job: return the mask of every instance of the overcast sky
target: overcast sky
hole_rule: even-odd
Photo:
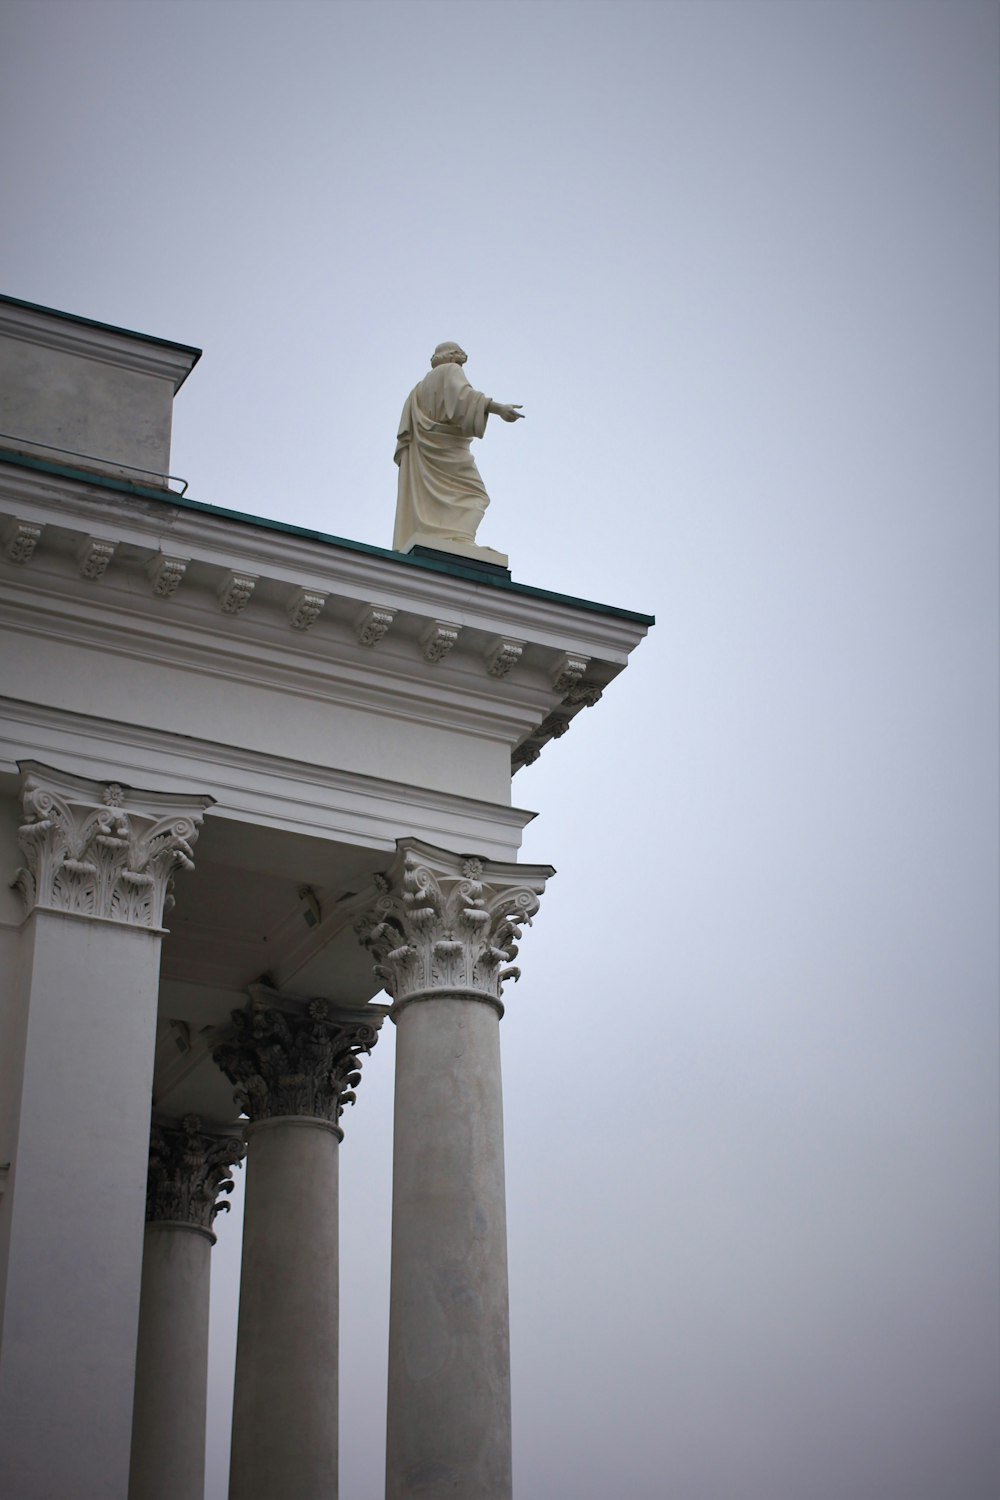
[[[983,0],[713,0],[600,3],[1,0],[2,291],[205,349],[176,403],[173,465],[196,499],[384,546],[392,539],[398,411],[440,339],[461,341],[474,385],[527,411],[516,427],[492,422],[476,456],[493,500],[479,540],[508,552],[517,580],[653,614],[659,623],[602,702],[514,780],[514,802],[537,810],[522,857],[557,866],[503,1020],[517,1500],[994,1500],[997,1492],[997,985],[998,7]],[[369,1062],[342,1150],[342,1500],[377,1500],[382,1488],[393,1037],[389,1026]],[[219,1224],[209,1500],[224,1500],[239,1223]]]

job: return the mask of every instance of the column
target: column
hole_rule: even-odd
[[[338,1148],[343,1133],[337,1121],[360,1081],[360,1057],[374,1046],[384,1007],[340,1007],[320,998],[296,1005],[262,985],[253,987],[249,1006],[233,1013],[234,1035],[213,1053],[222,1070],[238,1085],[235,1098],[249,1118],[247,1176],[232,1438],[230,1500],[336,1500],[338,1489]]]
[[[10,1172],[0,1211],[0,1267],[4,1312],[0,1365],[0,1467],[7,1493],[21,1500],[107,1500],[127,1493],[143,1235],[143,1212],[163,914],[174,872],[192,868],[192,846],[210,799],[138,792],[114,783],[99,783],[28,762],[22,765],[25,822],[18,833],[26,864],[16,877],[27,906],[9,1012]]]
[[[499,1026],[502,985],[520,972],[511,966],[522,925],[534,915],[551,868],[510,865],[454,855],[405,839],[359,934],[376,959],[376,971],[394,1002],[390,1014],[397,1027],[387,1435],[386,1500],[511,1500],[509,1323]]]
[[[233,1190],[230,1170],[246,1153],[243,1138],[231,1132],[203,1130],[198,1116],[190,1115],[179,1122],[154,1122],[150,1134],[145,1236],[137,1355],[129,1500],[203,1500],[204,1490],[211,1246],[216,1242],[211,1225],[217,1212],[230,1206],[217,1201],[219,1193]]]

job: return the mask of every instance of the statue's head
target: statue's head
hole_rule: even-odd
[[[436,347],[430,361],[432,369],[444,363],[451,363],[464,364],[467,360],[467,354],[456,342],[446,341]]]

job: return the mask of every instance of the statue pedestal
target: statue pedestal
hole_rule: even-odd
[[[507,555],[472,542],[439,538],[430,534],[416,533],[408,542],[405,549],[406,554],[414,553],[418,556],[447,559],[453,556],[458,556],[465,560],[476,563],[490,570],[501,570],[509,574],[509,559]]]

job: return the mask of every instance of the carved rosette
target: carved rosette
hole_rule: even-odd
[[[135,792],[116,783],[99,783],[31,763],[21,763],[24,774],[22,798],[26,819],[17,836],[27,862],[16,874],[15,885],[21,890],[28,912],[39,907],[156,930],[173,901],[168,891],[177,870],[194,868],[192,852],[204,811],[214,799]]]
[[[339,1007],[321,998],[292,1010],[285,1001],[280,1009],[267,1000],[281,998],[263,986],[255,986],[248,1005],[232,1013],[234,1034],[213,1050],[213,1059],[235,1086],[234,1100],[253,1122],[286,1117],[312,1117],[335,1126],[345,1107],[355,1102],[362,1056],[375,1046],[383,1015],[376,1007]]]
[[[151,1126],[146,1209],[146,1221],[182,1224],[210,1233],[213,1220],[219,1211],[229,1211],[230,1203],[219,1200],[220,1194],[232,1193],[234,1185],[230,1170],[245,1157],[246,1147],[241,1136],[204,1131],[199,1116],[189,1115],[175,1125],[156,1123]]]
[[[502,987],[506,981],[519,978],[520,972],[513,964],[523,925],[530,925],[552,868],[499,864],[472,857],[457,856],[411,839],[399,843],[396,861],[387,875],[376,877],[377,897],[371,909],[355,925],[356,934],[375,959],[375,972],[394,1002],[392,1015],[414,1000],[452,996],[484,1001],[503,1014]]]

